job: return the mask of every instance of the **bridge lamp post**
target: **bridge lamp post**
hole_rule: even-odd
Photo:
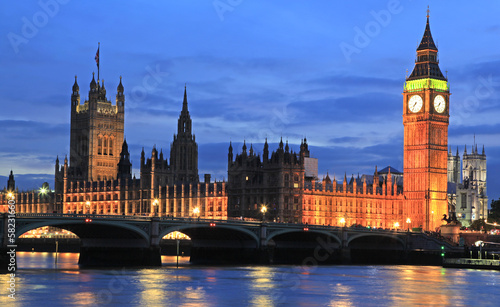
[[[267,207],[266,206],[262,206],[261,211],[263,215],[263,221],[265,221],[265,215],[267,211]]]
[[[396,230],[397,231],[398,231],[398,227],[400,226],[399,222],[395,222],[394,225],[394,226]]]
[[[158,207],[159,201],[159,200],[155,198],[153,202],[153,216],[156,216],[157,211],[156,208]]]
[[[346,222],[346,220],[343,216],[340,220],[340,222],[343,228],[344,226],[345,228]]]
[[[409,233],[409,228],[411,221],[410,217],[409,219],[408,217],[406,220],[408,231]]]
[[[193,210],[193,215],[194,213],[195,217],[198,217],[200,212],[200,209],[197,207],[196,206]]]
[[[90,214],[90,207],[91,205],[90,201],[86,201],[86,205],[85,203],[87,210],[88,214]]]

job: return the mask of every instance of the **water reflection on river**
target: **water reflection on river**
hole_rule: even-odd
[[[176,269],[176,257],[162,256],[163,268],[78,269],[78,253],[59,253],[57,265],[53,253],[19,253],[18,255],[18,268],[16,280],[16,301],[11,301],[7,296],[6,287],[2,287],[3,294],[0,298],[0,305],[21,306],[40,305],[63,306],[96,305],[143,306],[274,306],[280,305],[295,306],[461,306],[498,306],[500,301],[500,271],[448,269],[425,266],[323,266],[319,267],[301,266],[227,266],[223,267],[189,266],[188,257],[180,257],[180,268]],[[1,285],[8,285],[8,275],[0,275]]]

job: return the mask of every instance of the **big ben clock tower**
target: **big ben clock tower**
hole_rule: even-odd
[[[425,32],[418,48],[415,66],[411,74],[406,80],[403,93],[404,99],[403,117],[404,131],[404,190],[406,214],[410,217],[413,225],[421,226],[426,230],[433,230],[442,224],[441,219],[447,212],[447,148],[449,117],[449,100],[450,94],[447,80],[439,69],[438,51],[431,34],[429,23],[429,12],[428,10]]]

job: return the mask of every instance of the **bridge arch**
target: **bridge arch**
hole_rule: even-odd
[[[404,239],[400,236],[396,234],[382,233],[378,233],[374,232],[372,233],[363,233],[350,236],[346,242],[348,247],[350,247],[353,242],[357,240],[366,238],[366,239],[375,237],[389,239],[394,242],[401,244],[401,248],[405,249],[404,248],[406,243]]]
[[[137,239],[144,239],[145,243],[149,243],[149,235],[143,230],[136,226],[125,223],[121,223],[106,221],[94,220],[90,223],[84,223],[81,218],[77,220],[50,220],[26,222],[20,227],[16,229],[16,238],[29,231],[38,228],[46,226],[52,226],[67,230],[75,234],[81,239],[86,237],[85,232],[90,228],[126,230],[127,234],[132,234]]]
[[[368,247],[368,245],[373,245],[378,247],[378,248],[382,247],[386,249],[394,248],[398,250],[404,250],[406,245],[406,241],[400,236],[396,234],[382,233],[366,233],[356,234],[349,237],[346,243],[347,247],[354,248],[356,243],[363,245],[364,248]]]
[[[296,233],[305,233],[303,229],[285,229],[277,231],[276,231],[270,234],[266,239],[264,243],[266,246],[269,242],[269,241],[281,235]],[[324,235],[333,239],[340,245],[341,245],[341,240],[338,236],[331,232],[323,230],[317,230],[311,229],[306,233],[309,234],[319,234]]]
[[[242,239],[252,239],[258,246],[259,240],[257,234],[250,230],[242,227],[238,227],[223,225],[219,225],[212,227],[208,224],[200,224],[199,223],[195,224],[181,225],[170,226],[160,231],[159,236],[160,239],[169,233],[177,231],[184,233],[192,238],[190,239],[196,239],[196,234],[193,234],[199,230],[208,229],[217,229],[226,231],[233,234]]]

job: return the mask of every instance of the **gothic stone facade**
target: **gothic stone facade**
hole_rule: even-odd
[[[299,153],[295,153],[281,141],[277,150],[272,152],[270,158],[267,140],[264,145],[262,160],[254,150],[252,144],[248,153],[245,142],[241,153],[233,159],[233,148],[230,144],[228,156],[228,216],[233,217],[240,217],[260,220],[265,218],[267,221],[343,226],[357,225],[388,228],[394,228],[396,222],[403,228],[407,213],[404,206],[404,198],[402,192],[402,179],[399,174],[399,180],[393,180],[390,169],[387,174],[379,174],[376,170],[373,176],[364,175],[360,178],[348,180],[345,176],[342,185],[335,180],[331,181],[328,175],[321,182],[314,178],[306,178],[304,171],[304,162],[310,155],[306,138],[301,144]],[[260,211],[264,206],[268,210],[264,213]]]
[[[415,66],[411,74],[406,80],[403,95],[404,102],[403,113],[404,135],[404,194],[406,198],[409,218],[417,224],[422,226],[427,230],[434,230],[442,224],[441,218],[448,212],[447,197],[447,167],[448,135],[450,93],[447,80],[440,71],[438,57],[438,50],[434,43],[430,30],[428,15],[427,22],[423,37],[417,51],[417,56]]]
[[[299,154],[290,151],[288,141],[285,147],[281,139],[278,149],[269,155],[269,147],[266,139],[264,146],[262,159],[254,150],[251,144],[248,154],[246,144],[244,143],[241,154],[237,154],[233,161],[233,149],[231,143],[229,148],[228,159],[228,215],[235,218],[242,217],[260,220],[265,217],[272,221],[302,223],[302,202],[304,190],[305,169],[304,164],[305,158],[310,156],[306,139],[302,142]],[[266,212],[261,211],[265,206]]]
[[[104,79],[100,85],[100,80],[95,81],[93,76],[88,94],[89,99],[80,105],[80,100],[79,87],[75,76],[75,80],[71,97],[71,122],[70,145],[70,165],[68,176],[72,179],[89,181],[112,180],[117,176],[120,148],[123,142],[124,134],[124,118],[125,102],[124,89],[120,78],[120,82],[117,88],[116,103],[114,106],[106,97],[106,90],[104,84]]]
[[[210,182],[210,176],[205,176],[205,182],[200,184],[198,176],[198,149],[192,129],[192,124],[188,109],[187,94],[185,88],[182,109],[178,122],[178,130],[171,145],[170,163],[154,147],[151,153],[151,158],[146,159],[144,149],[141,154],[140,179],[132,178],[130,156],[127,143],[123,138],[124,115],[124,88],[121,79],[117,89],[116,106],[112,106],[105,96],[104,84],[100,85],[93,79],[90,85],[89,98],[83,105],[79,104],[79,87],[75,80],[72,97],[71,144],[70,162],[66,158],[63,165],[59,165],[59,159],[56,159],[54,205],[56,211],[67,213],[119,214],[144,215],[156,214],[177,217],[187,217],[196,216],[208,218],[227,218],[226,182]]]
[[[465,147],[461,161],[458,151],[458,147],[455,155],[453,155],[450,148],[448,155],[448,195],[449,211],[456,215],[457,219],[464,226],[469,226],[475,220],[488,218],[488,198],[486,194],[487,183],[486,162],[486,154],[483,146],[482,154],[477,151],[477,145],[471,146],[471,153],[467,154],[467,147]]]

